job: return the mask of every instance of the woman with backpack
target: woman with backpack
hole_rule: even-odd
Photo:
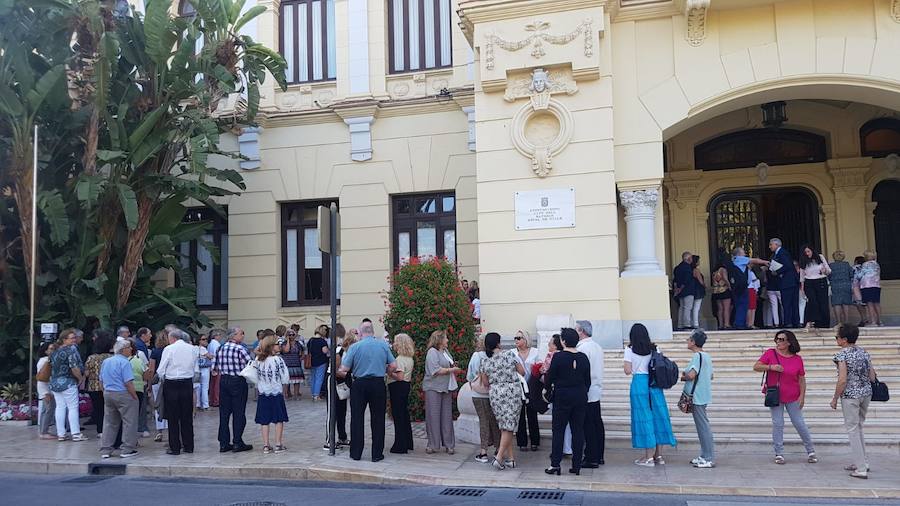
[[[643,324],[637,323],[630,330],[630,342],[624,353],[624,373],[632,377],[630,393],[632,448],[644,450],[644,458],[635,460],[636,466],[651,467],[666,464],[661,453],[661,445],[677,446],[676,440],[672,430],[668,406],[662,389],[650,385],[650,363],[657,346],[650,341],[649,332]]]

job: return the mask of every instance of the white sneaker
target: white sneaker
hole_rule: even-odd
[[[711,461],[708,461],[702,458],[700,458],[698,463],[694,464],[694,468],[706,469],[715,467],[715,463]]]
[[[103,459],[107,459],[111,457],[112,455],[111,451],[106,451],[101,453],[101,458]]]
[[[78,433],[80,434],[74,434],[71,439],[73,442],[88,441],[89,439],[90,438],[83,436],[85,435]]]
[[[694,466],[695,466],[701,462],[705,461],[704,460],[703,458],[698,456],[690,461],[690,463]]]
[[[150,433],[149,431],[145,431],[142,433],[142,437],[150,437]]]

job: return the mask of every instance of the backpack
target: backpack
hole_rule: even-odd
[[[726,268],[731,286],[732,292],[735,296],[741,296],[748,290],[749,284],[748,274],[746,270],[743,271],[732,262],[728,262]]]
[[[672,361],[659,352],[654,350],[651,355],[649,366],[649,372],[650,386],[662,389],[669,389],[677,384],[679,376],[679,369],[676,363]]]

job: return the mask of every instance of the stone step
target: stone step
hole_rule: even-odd
[[[704,348],[714,359],[738,357],[758,357],[765,351],[772,348],[773,342],[756,345],[746,345],[739,348],[727,347],[716,349]],[[831,345],[802,345],[801,355],[805,360],[810,357],[833,357],[840,349],[832,343]],[[881,343],[864,346],[872,357],[884,356],[892,356],[897,357],[900,352],[900,343]],[[669,358],[689,358],[694,354],[685,347],[670,345],[659,346],[660,350]],[[604,358],[613,358],[621,360],[624,355],[624,349],[614,349],[604,348]]]
[[[714,432],[714,439],[717,446],[717,451],[722,451],[724,446],[730,450],[771,451],[772,439],[770,433],[764,434],[749,434],[731,435]],[[888,451],[894,455],[900,445],[900,440],[874,437],[870,438],[867,433],[866,438],[867,451],[873,450],[877,453],[884,453]],[[813,441],[816,446],[848,446],[847,433],[813,433]],[[631,434],[630,430],[621,430],[607,428],[605,432],[608,447],[625,447],[630,448]],[[673,433],[680,449],[699,447],[696,431],[692,429]],[[802,443],[799,437],[792,429],[785,431],[784,440],[785,446],[794,452],[802,449]],[[542,430],[542,436],[549,441],[551,439],[550,432]]]
[[[708,407],[707,412],[711,419],[724,417],[737,418],[748,420],[769,420],[769,410],[762,405],[762,395],[758,403],[733,405],[713,404]],[[868,411],[866,424],[874,420],[881,420],[887,422],[894,422],[900,437],[900,408],[883,403],[872,403]],[[803,412],[806,419],[820,418],[835,418],[840,419],[842,412],[833,410],[829,406],[830,399],[817,402],[807,399]],[[614,403],[616,404],[603,403],[603,414],[613,416],[630,416],[630,406],[626,404]],[[677,411],[677,403],[669,401],[670,411],[673,417]]]
[[[740,340],[754,338],[766,337],[772,339],[779,329],[755,329],[757,330],[737,331],[727,331],[705,330],[710,341],[717,340]],[[900,326],[893,326],[891,327],[860,327],[860,334],[861,338],[885,338],[900,337]],[[678,331],[673,333],[673,340],[679,340],[686,341],[692,333],[688,331]],[[814,330],[808,333],[803,329],[791,329],[798,336],[811,334],[816,335]],[[829,329],[819,329],[819,333],[824,335],[827,334],[833,336],[835,330]]]

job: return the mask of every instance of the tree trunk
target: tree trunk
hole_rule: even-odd
[[[109,191],[101,198],[99,210],[99,218],[100,222],[99,231],[100,241],[104,245],[97,259],[96,272],[97,277],[104,273],[112,253],[114,236],[119,222],[120,212],[112,207],[117,205],[114,201],[115,199]],[[105,211],[110,208],[109,212]]]
[[[96,107],[92,107],[91,115],[88,123],[88,127],[85,138],[85,150],[83,156],[83,161],[84,173],[89,176],[93,175],[96,171],[97,160],[96,157],[98,145],[99,123],[99,111]]]
[[[30,283],[33,275],[32,268],[32,242],[37,235],[37,230],[32,230],[32,207],[33,201],[32,194],[33,168],[30,154],[33,147],[33,143],[30,139],[23,148],[24,156],[20,153],[13,154],[12,169],[14,189],[14,198],[20,220],[20,235],[22,239],[21,244],[26,275],[26,280]],[[40,272],[39,262],[35,261],[35,272]]]
[[[138,196],[138,223],[136,228],[128,232],[128,237],[125,258],[120,269],[120,273],[117,297],[117,310],[122,310],[127,303],[137,278],[138,272],[142,265],[142,256],[144,251],[154,207],[154,200],[142,191]]]

